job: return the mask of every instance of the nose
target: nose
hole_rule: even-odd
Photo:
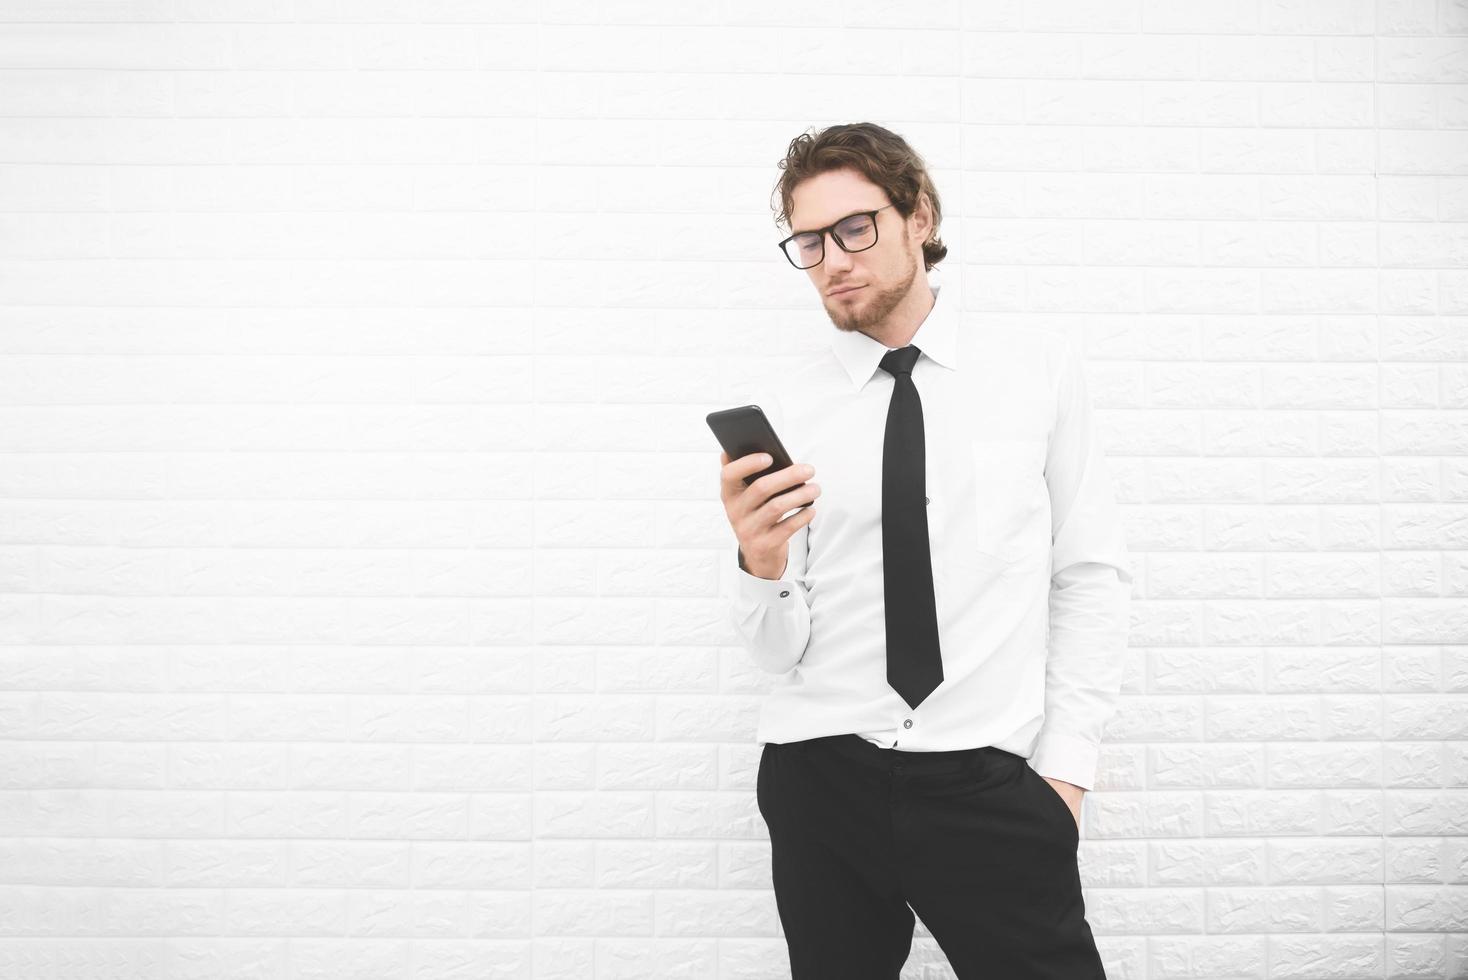
[[[834,229],[830,229],[826,234],[830,241],[824,245],[824,255],[822,264],[836,270],[842,270],[851,268],[851,259],[849,254],[834,241]]]

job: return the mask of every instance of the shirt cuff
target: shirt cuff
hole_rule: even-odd
[[[795,581],[786,579],[770,580],[753,575],[741,568],[737,572],[741,597],[767,605],[779,605],[792,604],[798,601],[803,602],[803,593]]]
[[[1093,787],[1099,760],[1099,746],[1078,736],[1057,732],[1046,733],[1042,730],[1034,753],[1031,758],[1031,766],[1041,775],[1067,782],[1088,790]]]
[[[794,579],[786,578],[771,580],[752,575],[745,567],[741,548],[736,548],[738,566],[739,592],[743,598],[769,605],[776,605],[790,603],[797,599],[804,602],[805,592]],[[788,560],[781,574],[790,570]]]

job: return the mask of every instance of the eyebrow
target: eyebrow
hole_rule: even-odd
[[[840,223],[848,218],[858,214],[862,214],[874,210],[878,208],[864,208],[849,213],[824,227],[829,228]],[[823,229],[808,228],[810,229],[793,230],[791,234],[803,234]]]

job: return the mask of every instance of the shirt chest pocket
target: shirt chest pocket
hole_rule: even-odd
[[[1047,556],[1049,543],[1048,496],[1043,472],[1047,446],[1045,439],[986,439],[971,441],[977,533],[975,544],[978,551],[1010,564],[1042,559]]]

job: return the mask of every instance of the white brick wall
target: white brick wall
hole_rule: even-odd
[[[1468,977],[1468,6],[1463,0],[762,5],[462,0],[3,0],[0,30],[0,980],[241,977],[759,980],[788,976],[754,787],[753,727],[764,685],[719,616],[719,581],[733,573],[706,411],[743,401],[756,374],[827,339],[810,285],[777,256],[769,201],[784,145],[806,127],[870,118],[903,133],[931,162],[946,209],[947,277],[962,277],[969,323],[1071,330],[1082,342],[1139,561],[1131,669],[1080,845],[1088,908],[1113,980]],[[906,979],[952,976],[920,927]]]

